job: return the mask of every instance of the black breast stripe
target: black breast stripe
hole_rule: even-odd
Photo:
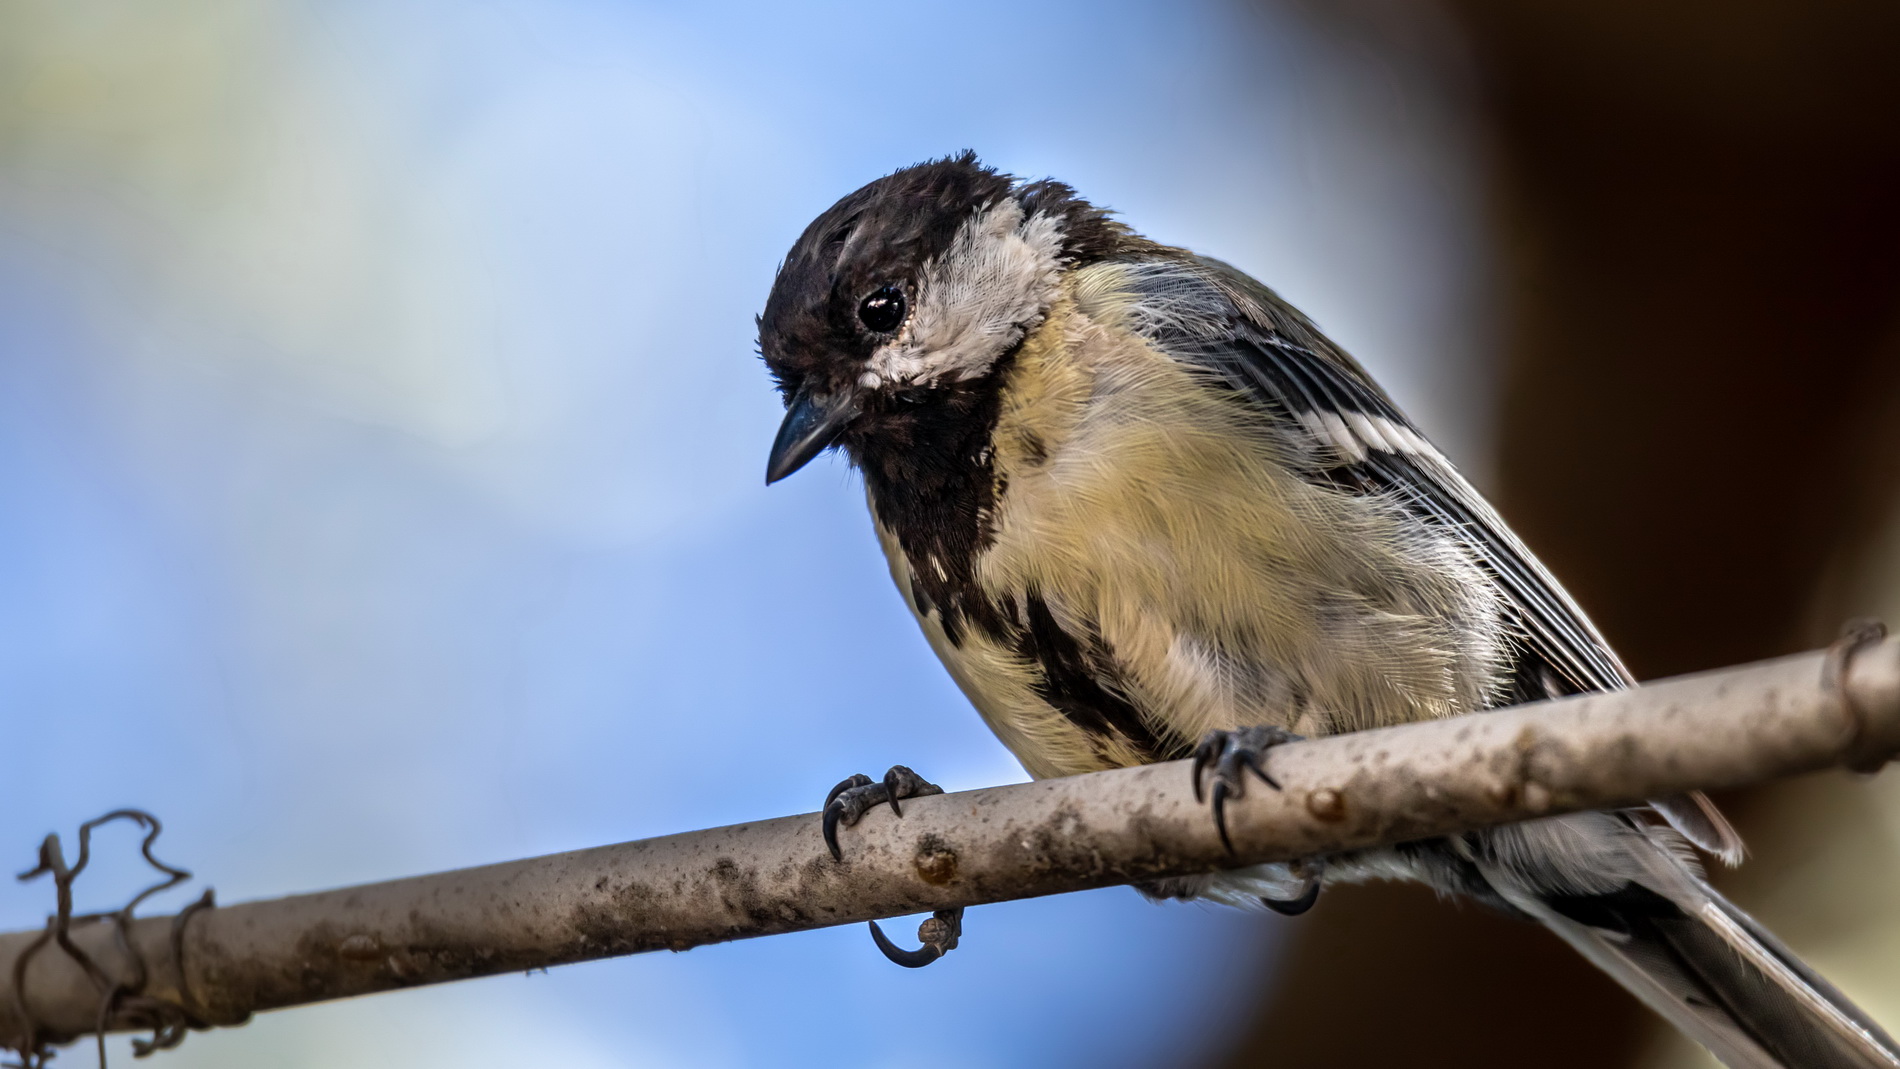
[[[1032,590],[1026,597],[1019,627],[1005,638],[1017,653],[1037,668],[1041,680],[1036,686],[1037,694],[1084,732],[1097,737],[1119,737],[1149,763],[1185,756],[1188,748],[1184,740],[1163,738],[1154,731],[1122,690],[1113,653],[1096,637],[1077,638],[1058,623],[1044,599]]]

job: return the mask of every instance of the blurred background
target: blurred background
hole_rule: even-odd
[[[760,473],[780,409],[754,353],[752,318],[791,239],[833,199],[893,168],[968,146],[1013,173],[1062,177],[1151,236],[1228,259],[1279,289],[1367,363],[1566,580],[1645,678],[1821,645],[1850,614],[1900,615],[1900,13],[1887,0],[1510,4],[1500,0],[910,5],[709,3],[20,0],[0,7],[0,754],[0,869],[26,870],[39,838],[122,804],[149,807],[168,823],[159,849],[233,902],[814,809],[834,780],[904,761],[954,790],[1024,778],[941,673],[889,586],[853,477],[835,460],[767,492]],[[923,972],[894,970],[854,927],[280,1011],[160,1056],[174,1066],[1634,1066],[1708,1065],[1544,933],[1394,886],[1336,891],[1298,920],[1144,902],[1125,888],[972,911],[962,951]],[[1881,1019],[1900,1019],[1900,776],[1818,777],[1724,800],[1752,842],[1752,862],[1722,884]],[[131,833],[105,831],[79,907],[116,907],[140,881]],[[0,884],[0,929],[38,926],[50,889]]]

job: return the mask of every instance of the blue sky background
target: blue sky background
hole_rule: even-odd
[[[1231,260],[1283,291],[1371,366],[1451,452],[1483,471],[1482,239],[1463,128],[1415,70],[1380,67],[1286,15],[1232,3],[861,5],[362,2],[33,2],[0,12],[0,592],[0,861],[24,870],[40,837],[122,804],[148,807],[168,823],[160,855],[193,869],[227,902],[450,868],[812,809],[842,775],[908,762],[953,791],[1023,778],[936,665],[891,589],[849,471],[828,460],[767,491],[761,469],[780,409],[753,351],[753,322],[779,257],[813,214],[892,168],[968,146],[1015,173],[1060,176],[1152,236]],[[1144,901],[1118,889],[973,910],[960,952],[919,973],[888,966],[857,926],[265,1014],[244,1029],[193,1037],[165,1063],[186,1066],[1129,1066],[1186,1063],[1210,1051],[1271,975],[1281,919]],[[81,908],[114,906],[135,886],[133,835],[107,832]],[[51,889],[0,884],[0,929],[38,925]]]

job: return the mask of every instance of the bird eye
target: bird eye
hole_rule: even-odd
[[[889,333],[895,331],[903,322],[907,313],[907,301],[901,289],[895,286],[885,286],[864,299],[858,310],[860,321],[870,330],[879,333]]]

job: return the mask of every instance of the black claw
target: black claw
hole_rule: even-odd
[[[909,968],[921,968],[939,959],[957,946],[960,935],[963,909],[959,908],[937,911],[920,925],[918,935],[923,944],[918,950],[906,950],[895,945],[882,931],[876,921],[870,922],[871,933],[875,944],[887,959],[898,965]]]
[[[1194,749],[1191,770],[1192,783],[1197,803],[1204,802],[1203,776],[1210,764],[1218,758],[1226,743],[1227,732],[1216,730],[1206,733]]]
[[[822,822],[822,833],[823,839],[834,861],[842,861],[842,852],[837,839],[837,829],[842,810],[834,804],[828,803],[823,813]]]
[[[842,854],[837,837],[837,829],[840,825],[851,826],[871,807],[888,800],[888,792],[883,785],[862,774],[857,774],[839,783],[829,795],[823,812],[822,827],[823,838],[834,859],[841,862]]]
[[[1234,850],[1225,821],[1224,808],[1229,786],[1225,780],[1216,777],[1211,790],[1211,805],[1214,821],[1224,847],[1229,854],[1234,854]]]
[[[867,776],[863,774],[855,774],[841,781],[832,788],[825,799],[824,808],[829,808],[834,801],[847,790],[857,787],[869,785],[873,781]]]
[[[1275,790],[1281,790],[1281,784],[1267,772],[1263,766],[1260,753],[1252,751],[1242,751],[1241,758],[1246,768],[1250,770],[1266,785]]]
[[[1313,878],[1302,893],[1296,899],[1282,900],[1262,897],[1261,901],[1264,906],[1278,913],[1288,916],[1296,916],[1304,913],[1311,909],[1318,899],[1321,888],[1321,881]]]
[[[870,926],[872,936],[877,947],[891,962],[909,968],[919,968],[927,965],[941,957],[943,952],[935,946],[926,945],[916,950],[906,950],[898,947],[883,933],[877,922],[871,921]]]
[[[894,816],[902,817],[900,798],[904,795],[905,777],[920,778],[907,767],[899,765],[888,769],[882,782],[889,796],[888,803]]]

